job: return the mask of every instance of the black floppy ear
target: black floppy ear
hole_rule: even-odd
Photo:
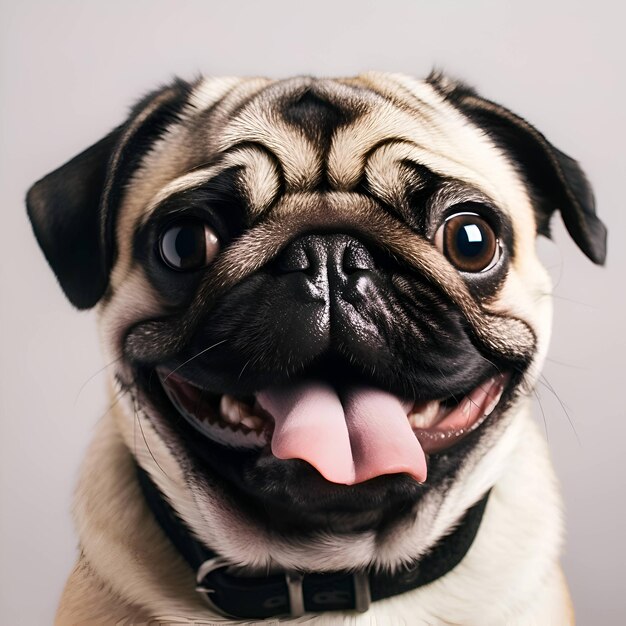
[[[176,121],[187,99],[190,86],[182,81],[177,81],[172,85],[161,89],[144,98],[133,110],[128,120],[98,142],[34,184],[27,193],[27,209],[37,240],[66,295],[73,305],[80,309],[90,308],[98,302],[107,289],[110,271],[115,257],[114,224],[117,210],[130,177],[139,165],[142,157],[170,125]]]
[[[101,201],[108,170],[108,164],[122,132],[119,128],[68,162],[33,185],[28,192],[26,201],[28,213],[38,242],[69,300],[79,309],[88,308],[96,304],[106,289],[109,270],[105,248],[108,243],[103,239]]]
[[[594,195],[589,182],[577,162],[557,149],[536,129],[523,119],[504,107],[481,97],[472,89],[447,79],[439,74],[432,74],[428,80],[437,90],[494,139],[496,143],[508,153],[526,179],[532,190],[538,233],[550,236],[550,219],[555,210],[559,210],[568,231],[580,249],[596,264],[604,264],[606,256],[606,228],[596,215]]]

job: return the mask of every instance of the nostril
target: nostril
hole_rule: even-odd
[[[279,271],[284,273],[297,272],[305,272],[311,268],[311,262],[304,247],[297,242],[287,247],[280,256],[277,261],[277,267]]]
[[[346,301],[354,305],[367,301],[372,301],[376,296],[377,288],[372,274],[368,271],[359,270],[350,275],[342,292],[342,298]]]
[[[349,235],[341,234],[312,234],[303,236],[289,243],[277,257],[274,266],[280,274],[302,273],[314,280],[324,280],[343,284],[346,277],[351,276],[358,272],[371,272],[376,270],[377,266],[371,253],[364,244]]]
[[[346,247],[344,251],[342,267],[344,272],[347,274],[365,270],[372,270],[376,267],[373,257],[365,247],[356,242],[350,242]]]

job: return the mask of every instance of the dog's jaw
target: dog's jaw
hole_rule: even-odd
[[[529,403],[529,398],[519,397],[491,429],[487,429],[478,446],[474,447],[446,492],[436,488],[426,491],[414,506],[410,515],[398,515],[392,524],[381,525],[377,522],[358,531],[338,528],[335,533],[327,527],[320,531],[310,529],[296,537],[257,519],[246,510],[216,476],[196,468],[189,458],[186,449],[173,437],[167,421],[157,420],[134,401],[132,394],[118,390],[119,395],[114,412],[116,426],[129,450],[171,502],[195,534],[209,546],[216,546],[226,559],[251,571],[263,572],[298,567],[311,570],[378,567],[394,569],[426,552],[463,514],[488,489],[497,482],[521,436],[519,430]]]

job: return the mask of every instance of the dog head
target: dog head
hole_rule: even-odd
[[[580,168],[520,117],[438,74],[420,82],[398,75],[368,74],[353,79],[331,80],[202,79],[193,84],[178,81],[142,99],[122,126],[32,187],[26,200],[36,236],[67,297],[78,309],[98,306],[103,338],[121,398],[118,422],[129,449],[152,475],[197,534],[238,564],[357,567],[377,560],[389,563],[412,557],[415,551],[398,539],[427,528],[456,485],[465,482],[464,504],[457,502],[457,516],[490,485],[484,472],[535,380],[548,344],[550,313],[550,282],[535,253],[535,235],[547,234],[551,215],[558,210],[575,242],[594,263],[604,262],[605,230],[595,213],[592,192]],[[332,552],[330,536],[342,541],[376,537],[357,555]],[[147,447],[136,446],[135,421],[141,425]],[[482,479],[471,489],[467,483],[481,467]]]

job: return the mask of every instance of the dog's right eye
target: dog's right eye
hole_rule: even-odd
[[[217,234],[209,225],[198,219],[185,219],[170,224],[162,233],[158,242],[158,248],[160,256],[164,263],[171,268],[180,271],[192,271],[209,265],[219,252],[220,244]]]
[[[454,266],[461,271],[471,273],[485,272],[497,263],[501,255],[500,243],[493,229],[485,219],[473,212],[460,212],[448,217],[435,236],[435,244]]]

